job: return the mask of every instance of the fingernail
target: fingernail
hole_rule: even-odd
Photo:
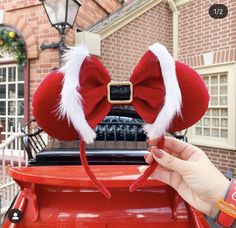
[[[148,155],[147,153],[145,154],[144,155],[144,159],[146,159]]]
[[[162,158],[164,154],[163,153],[161,150],[156,149],[151,151],[153,152],[153,153],[156,158]]]

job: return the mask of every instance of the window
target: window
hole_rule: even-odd
[[[21,126],[23,126],[24,122],[24,87],[23,72],[23,68],[19,67],[15,64],[10,64],[6,65],[0,65],[0,123],[4,126],[2,134],[4,134],[6,139],[11,131],[15,131]]]
[[[210,99],[209,106],[207,111],[201,120],[196,123],[190,130],[189,137],[190,142],[197,145],[205,146],[228,149],[236,150],[236,135],[235,133],[236,123],[235,119],[236,115],[235,109],[236,103],[235,95],[236,83],[236,64],[232,63],[233,64],[228,64],[216,65],[208,67],[203,67],[195,69],[200,73],[206,84],[210,95]]]
[[[202,75],[203,78],[208,87],[209,92],[210,96],[210,102],[209,107],[206,113],[202,119],[196,125],[195,130],[195,134],[199,136],[204,136],[213,137],[220,138],[218,137],[224,138],[228,138],[228,120],[227,89],[227,80],[228,76],[226,72],[224,72],[217,74],[210,74]]]

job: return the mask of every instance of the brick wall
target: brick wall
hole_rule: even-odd
[[[149,45],[154,43],[158,41],[159,42],[167,46],[170,52],[172,52],[172,14],[167,5],[163,3],[161,3],[150,10],[119,30],[114,33],[110,36],[103,40],[102,45],[102,61],[105,65],[110,73],[113,79],[120,80],[128,79],[131,75],[134,68],[140,59],[147,50]]]
[[[236,152],[234,151],[225,150],[221,149],[211,148],[205,147],[201,147],[205,152],[213,163],[215,164],[218,169],[222,171],[222,172],[224,175],[229,168],[233,173],[235,177],[236,175],[236,167],[235,163],[236,159]]]
[[[193,1],[179,8],[180,13],[179,22],[179,59],[192,66],[198,66],[203,65],[203,58],[202,54],[209,52],[214,52],[214,63],[219,63],[231,61],[236,60],[236,1],[232,0],[224,0],[220,1],[221,4],[225,4],[228,8],[229,12],[227,17],[219,20],[211,18],[208,13],[208,9],[212,4],[218,2],[211,0],[200,0],[198,1]]]
[[[121,2],[117,0],[80,0],[82,4],[82,6],[78,14],[77,20],[76,22],[79,27],[85,28],[95,23],[99,20],[105,17],[114,12],[122,6],[122,4],[127,3],[125,2]],[[0,0],[0,9],[2,9],[8,12],[14,12],[19,11],[19,12],[23,9],[27,9],[27,11],[34,11],[37,15],[37,11],[34,10],[34,7],[38,6],[42,7],[42,5],[39,0],[15,0],[17,1],[11,0]],[[132,0],[130,0],[126,2],[132,2]],[[24,18],[24,14],[20,14],[23,16]]]

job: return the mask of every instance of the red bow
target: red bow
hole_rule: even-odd
[[[147,52],[143,58],[143,61],[140,61],[129,81],[133,84],[133,100],[131,104],[134,106],[136,111],[142,118],[146,123],[150,123],[154,122],[163,105],[165,94],[165,87],[164,89],[162,74],[160,68],[159,62],[156,62],[156,58],[152,52]],[[83,66],[81,67],[80,86],[80,93],[83,99],[84,110],[86,119],[91,127],[94,128],[107,115],[110,110],[112,106],[107,99],[107,85],[111,80],[109,74],[103,65],[94,57],[89,57],[91,58],[86,59]],[[91,67],[92,72],[87,69]],[[147,61],[150,64],[146,64]]]

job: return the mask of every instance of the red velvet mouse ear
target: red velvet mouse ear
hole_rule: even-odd
[[[41,128],[49,135],[60,140],[73,140],[78,139],[78,134],[71,124],[69,124],[66,118],[59,118],[58,112],[58,108],[60,99],[60,95],[62,88],[62,83],[64,76],[63,74],[57,71],[53,71],[53,72],[46,76],[37,89],[34,95],[32,104],[33,108],[33,116],[35,117],[36,121]]]
[[[176,115],[172,122],[171,126],[168,130],[169,132],[173,132],[182,130],[188,128],[197,122],[203,116],[206,111],[208,107],[209,99],[209,94],[206,86],[203,80],[199,74],[194,70],[187,65],[183,63],[176,61],[176,72],[181,92],[182,96],[182,102],[181,115]]]
[[[89,56],[87,49],[83,46],[78,46],[70,49],[65,55],[66,64],[58,71],[53,72],[45,78],[35,93],[33,100],[33,114],[40,127],[41,127],[51,136],[61,140],[70,140],[77,139],[79,135],[83,138],[86,143],[92,143],[96,135],[92,128],[105,117],[111,105],[106,105],[104,101],[105,91],[102,95],[101,89],[103,92],[105,85],[110,81],[110,77],[104,66],[94,57]],[[97,115],[91,115],[92,105],[93,107],[97,101],[103,108]],[[95,96],[94,92],[98,86],[100,87],[99,94]],[[91,96],[94,96],[94,102],[91,101]]]

